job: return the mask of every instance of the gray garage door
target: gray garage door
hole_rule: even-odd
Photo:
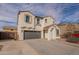
[[[24,31],[24,39],[40,39],[41,37],[41,32],[39,31]]]

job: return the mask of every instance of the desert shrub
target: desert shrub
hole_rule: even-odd
[[[73,33],[69,32],[66,32],[68,33],[65,33],[61,36],[64,38],[68,38],[66,39],[71,38],[71,34]]]
[[[79,34],[79,31],[74,31],[74,34]]]

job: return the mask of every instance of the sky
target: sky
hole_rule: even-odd
[[[17,24],[17,15],[19,11],[30,11],[36,16],[52,16],[56,22],[57,23],[79,23],[79,4],[77,3],[0,3],[0,28],[2,28],[2,27],[7,25],[16,26]]]

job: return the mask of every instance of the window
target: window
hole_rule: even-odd
[[[47,23],[47,19],[45,19],[45,23]]]
[[[26,23],[27,22],[29,22],[30,16],[25,16]]]
[[[37,18],[37,24],[40,24],[40,20],[41,19]]]

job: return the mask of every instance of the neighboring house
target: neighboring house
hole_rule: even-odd
[[[13,26],[3,26],[3,31],[8,32],[16,32],[17,30],[16,31],[17,28]]]
[[[18,33],[18,38],[19,40],[30,39],[45,39],[49,40],[58,39],[60,38],[60,30],[54,23],[54,19],[52,17],[46,16],[47,17],[34,16],[31,12],[27,11],[20,11],[18,14],[18,29],[17,27]]]
[[[16,27],[12,26],[3,26],[3,30],[1,31],[0,32],[0,39],[16,39],[17,35],[16,36],[17,32]]]

